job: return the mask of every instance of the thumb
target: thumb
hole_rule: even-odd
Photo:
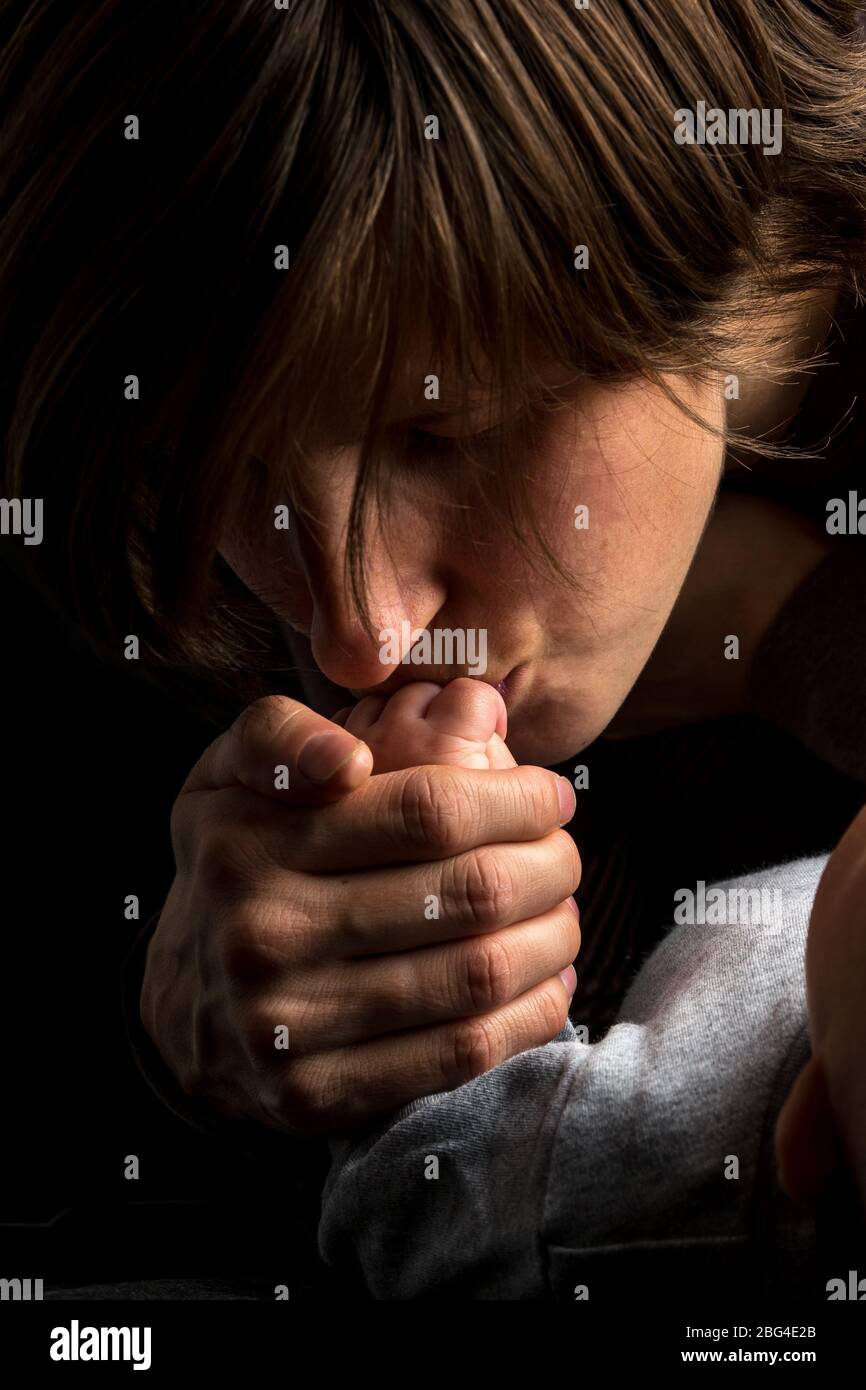
[[[286,696],[274,695],[253,702],[204,752],[185,781],[181,793],[225,789],[239,784],[285,804],[319,804],[337,800],[364,783],[373,771],[373,755],[366,743],[301,703]]]
[[[798,1205],[808,1208],[815,1206],[838,1162],[839,1152],[835,1126],[824,1069],[820,1061],[813,1056],[800,1073],[778,1117],[775,1133],[775,1148],[779,1181],[784,1192]]]

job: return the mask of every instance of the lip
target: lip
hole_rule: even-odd
[[[522,696],[526,687],[528,672],[528,666],[524,663],[520,663],[509,671],[505,677],[497,681],[485,676],[473,677],[483,681],[499,691],[507,708],[510,712]],[[428,679],[440,684],[446,684],[448,680],[454,678],[432,675],[421,677],[407,673],[402,679],[393,677],[379,687],[363,689],[349,689],[352,696],[359,700],[371,695],[388,698],[404,685],[420,679]]]
[[[525,663],[521,663],[510,671],[503,680],[491,682],[501,695],[509,712],[516,706],[525,691],[528,674],[528,668]]]

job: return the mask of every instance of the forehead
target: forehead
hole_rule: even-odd
[[[438,430],[468,428],[481,429],[511,418],[531,401],[545,397],[571,398],[579,385],[579,379],[574,371],[545,359],[540,352],[534,356],[523,380],[505,387],[497,383],[489,358],[477,351],[473,356],[470,376],[464,381],[456,367],[440,358],[428,342],[421,337],[413,350],[404,354],[392,373],[382,404],[382,422],[385,428],[402,425],[436,426]],[[332,438],[339,434],[345,443],[361,436],[364,425],[363,414],[352,400],[352,382],[347,382],[340,403],[334,402],[325,427]]]

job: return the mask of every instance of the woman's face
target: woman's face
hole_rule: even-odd
[[[411,419],[414,429],[438,437],[428,459],[421,454],[387,484],[387,506],[380,515],[372,509],[365,540],[366,594],[375,637],[368,638],[342,582],[347,519],[359,452],[349,446],[311,461],[308,505],[315,524],[292,515],[288,531],[274,529],[271,514],[226,536],[219,550],[237,574],[282,620],[308,635],[321,673],[356,694],[386,693],[411,680],[448,681],[487,661],[478,677],[501,687],[508,709],[508,744],[518,762],[553,765],[588,745],[612,719],[642,669],[673,607],[715,497],[723,461],[722,443],[678,411],[659,388],[640,383],[625,387],[585,387],[540,427],[530,457],[514,460],[525,475],[536,518],[549,548],[577,580],[574,588],[523,555],[511,530],[462,491],[460,462],[449,455],[449,439],[487,429],[497,418],[490,399],[476,398],[471,416],[448,415],[446,401],[430,402],[428,414],[395,400],[392,418]],[[397,660],[402,649],[387,637],[421,629],[445,634],[426,665]],[[721,388],[696,388],[670,381],[702,418],[720,426],[725,416]]]

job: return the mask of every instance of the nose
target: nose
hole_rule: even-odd
[[[338,685],[355,690],[380,685],[400,666],[393,656],[399,648],[393,639],[405,633],[405,623],[413,629],[428,627],[447,600],[446,589],[438,561],[439,544],[427,508],[422,516],[408,500],[398,502],[391,497],[383,515],[371,506],[362,535],[363,592],[371,626],[367,632],[352,595],[346,559],[350,498],[341,488],[342,502],[333,490],[325,506],[318,508],[315,532],[302,526],[297,534],[313,607],[310,636],[313,657],[322,673]]]

